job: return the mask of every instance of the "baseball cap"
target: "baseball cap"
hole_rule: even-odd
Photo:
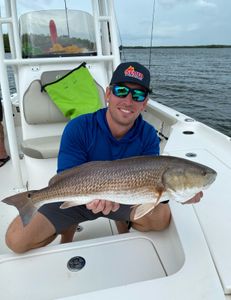
[[[128,82],[129,83],[134,83],[138,84],[142,86],[150,92],[151,91],[150,84],[150,73],[148,69],[139,63],[137,62],[126,62],[120,64],[113,73],[110,85],[115,84]]]

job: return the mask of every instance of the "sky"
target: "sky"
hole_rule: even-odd
[[[231,45],[231,0],[114,0],[121,41],[124,46],[179,46],[202,45],[218,44]],[[64,4],[64,0],[39,0],[35,1],[21,0],[19,2],[23,12],[32,9],[37,9],[52,8],[57,4],[63,8]],[[89,6],[90,0],[66,0],[67,8],[76,8],[78,3],[82,3],[81,10],[89,10]],[[153,11],[154,13],[153,31],[152,27]],[[1,7],[4,1],[0,0]]]

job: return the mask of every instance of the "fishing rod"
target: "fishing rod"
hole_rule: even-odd
[[[150,39],[149,55],[149,60],[148,67],[150,71],[151,63],[152,52],[153,40],[153,34],[154,28],[155,14],[156,2],[157,1],[153,0],[152,18],[151,34]]]
[[[70,33],[69,26],[68,18],[67,7],[66,0],[64,0],[65,10],[66,17],[66,21],[67,29],[68,37],[70,37]]]

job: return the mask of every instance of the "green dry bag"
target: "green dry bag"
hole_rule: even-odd
[[[82,63],[80,66],[71,71],[67,74],[61,78],[56,81],[47,84],[42,87],[48,94],[51,99],[57,106],[64,115],[66,117],[72,119],[82,114],[93,112],[101,108],[102,104],[97,87],[92,76],[86,66],[86,63]]]

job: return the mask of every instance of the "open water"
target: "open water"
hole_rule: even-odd
[[[150,70],[152,79],[151,84],[153,89],[152,98],[185,114],[212,127],[225,134],[231,137],[231,74],[230,70],[231,66],[231,48],[153,48],[151,54],[151,63]],[[122,53],[122,61],[138,61],[148,66],[149,62],[149,49],[145,48],[143,49],[124,49]],[[11,92],[15,92],[15,87],[13,79],[12,72],[9,72],[9,76],[11,88]]]
[[[153,91],[151,97],[159,102],[167,105],[193,118],[206,124],[231,137],[231,74],[230,70],[231,66],[231,48],[153,48],[151,54],[150,70],[152,78],[151,83]],[[122,61],[138,61],[148,66],[149,62],[149,55],[150,49],[124,49],[122,55]]]

